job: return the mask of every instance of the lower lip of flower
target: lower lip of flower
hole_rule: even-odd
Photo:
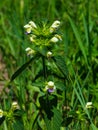
[[[54,93],[54,89],[48,89],[48,92],[52,93],[53,91]]]

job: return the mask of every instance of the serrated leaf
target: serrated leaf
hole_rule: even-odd
[[[31,58],[28,62],[27,62],[20,67],[12,76],[10,81],[12,81],[24,71],[28,66],[36,57]]]
[[[51,130],[51,120],[48,119],[46,115],[45,115],[44,119],[46,126],[47,130]]]
[[[16,130],[24,130],[24,126],[22,120],[18,119],[16,119],[13,124],[13,129]]]
[[[55,82],[56,87],[62,91],[65,91],[66,89],[66,87],[64,83],[60,81],[56,81],[58,82]]]
[[[23,116],[24,112],[23,110],[16,109],[14,112],[14,117],[18,118],[17,119]]]
[[[63,57],[58,55],[59,56],[52,57],[52,58],[56,64],[59,69],[66,78],[68,77],[68,70],[64,60]]]
[[[40,105],[42,110],[44,110],[49,120],[50,118],[50,121],[53,116],[53,112],[52,111],[53,107],[56,107],[57,105],[57,96],[55,95],[43,95],[45,96],[41,96],[39,99]]]
[[[52,124],[52,128],[50,129],[55,130],[60,130],[61,125],[62,121],[62,115],[60,111],[54,107],[53,110],[54,116],[53,117]]]
[[[62,123],[62,126],[66,127],[72,122],[73,118],[74,117],[68,117],[64,119]]]

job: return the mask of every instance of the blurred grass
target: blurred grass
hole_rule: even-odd
[[[51,23],[55,20],[60,20],[62,23],[61,29],[62,31],[64,43],[60,46],[61,50],[65,49],[64,50],[63,54],[64,54],[69,71],[73,81],[73,84],[77,84],[78,88],[72,87],[71,82],[69,85],[70,88],[67,89],[67,97],[70,102],[71,99],[71,103],[68,103],[69,107],[71,104],[74,109],[77,109],[78,100],[74,104],[75,99],[75,94],[76,94],[83,108],[86,102],[90,101],[94,102],[95,109],[92,111],[96,111],[97,114],[98,112],[98,106],[98,101],[98,96],[94,95],[95,92],[96,94],[96,89],[93,90],[93,95],[90,91],[94,88],[93,87],[97,88],[98,80],[98,24],[98,9],[97,4],[98,6],[98,1],[92,0],[84,0],[86,1],[80,0],[72,0],[68,1],[64,0],[48,0],[50,1],[44,0],[19,0],[21,1],[15,0],[1,0],[0,3],[0,28],[1,26],[0,33],[0,54],[2,54],[2,59],[4,60],[6,67],[8,71],[9,79],[16,69],[27,61],[27,58],[25,52],[25,48],[29,46],[29,40],[26,38],[25,33],[23,27],[26,24],[31,20],[36,21],[34,22],[39,23],[41,21],[47,20]],[[17,85],[17,89],[16,91],[13,87],[15,94],[16,92],[17,97],[20,96],[20,100],[24,100],[22,101],[25,102],[25,98],[26,84],[23,90],[24,83],[28,83],[30,81],[26,81],[28,76],[29,78],[31,73],[26,70],[21,75],[15,82]],[[98,122],[96,119],[94,114],[90,116],[91,120],[93,120],[97,126],[98,128]],[[74,96],[72,97],[71,89],[75,93]],[[72,73],[72,71],[71,64],[73,67],[74,73]],[[76,74],[77,78],[76,80],[75,76]],[[21,87],[19,89],[19,83]],[[5,79],[4,82],[6,82]]]

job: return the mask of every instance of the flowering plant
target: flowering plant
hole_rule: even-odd
[[[66,65],[64,60],[62,56],[59,54],[58,53],[56,48],[59,48],[60,45],[57,43],[62,42],[62,38],[60,33],[58,32],[61,22],[57,20],[56,21],[55,20],[51,26],[45,23],[42,23],[42,25],[36,25],[35,22],[31,21],[29,23],[24,26],[25,32],[28,37],[30,42],[31,42],[27,48],[25,50],[27,54],[28,61],[24,64],[13,74],[11,78],[11,82],[23,72],[31,63],[31,62],[35,63],[33,66],[35,73],[34,77],[33,75],[30,82],[26,82],[33,85],[31,89],[28,84],[27,86],[26,84],[27,90],[29,90],[29,93],[27,102],[29,102],[29,100],[32,100],[33,105],[37,106],[35,111],[39,111],[37,113],[36,119],[35,116],[33,118],[34,121],[32,125],[32,128],[34,128],[35,123],[37,119],[39,117],[46,122],[46,120],[49,121],[53,122],[54,119],[59,120],[59,122],[58,125],[55,121],[54,125],[61,126],[62,120],[62,113],[61,115],[62,106],[60,106],[59,107],[58,102],[60,102],[59,97],[60,96],[59,92],[62,93],[66,92],[65,91],[65,86],[63,85],[65,81],[66,78],[67,80],[67,75],[68,73]],[[22,117],[22,130],[27,121],[25,121],[24,116],[26,112],[28,117],[28,112],[27,112],[26,106],[19,105],[21,106],[20,108],[17,104],[17,102],[13,102],[15,103],[12,103],[11,112],[10,111],[8,112],[12,114],[7,114],[12,116],[10,117],[13,117],[13,122],[15,118],[15,122],[16,121],[16,117],[14,117],[14,115],[20,116],[17,114],[19,113]],[[32,117],[34,114],[33,112],[33,107],[32,110],[30,108],[29,112],[30,110]],[[35,94],[31,93],[32,88],[33,88],[35,92]],[[36,73],[36,63],[39,69]],[[3,111],[1,111],[1,119],[3,116]],[[16,113],[15,114],[17,108],[18,109],[18,113]],[[61,103],[63,98],[61,95]],[[57,112],[59,116],[59,118],[58,119]],[[4,115],[4,117],[8,117],[6,116]],[[34,98],[34,100],[31,99]],[[37,63],[38,60],[38,65]],[[47,127],[47,122],[46,125]],[[40,81],[40,85],[39,83]],[[36,98],[35,97],[36,94]]]

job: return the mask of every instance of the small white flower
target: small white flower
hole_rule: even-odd
[[[51,26],[53,28],[58,28],[60,25],[60,21],[56,20],[56,22],[55,20]]]
[[[47,85],[49,86],[49,88],[55,87],[54,86],[54,82],[50,81],[49,81]]]
[[[29,24],[30,24],[32,28],[37,28],[36,24],[32,21],[30,21]]]
[[[32,27],[28,24],[27,24],[23,27],[25,28],[27,33],[31,33]]]
[[[47,58],[51,58],[52,56],[52,52],[48,51],[47,54]]]
[[[56,20],[57,21],[54,21],[52,25],[50,27],[50,33],[54,32],[56,28],[57,29],[60,25],[60,21]]]
[[[49,93],[51,93],[55,91],[56,89],[56,85],[55,87],[54,82],[50,81],[49,81],[46,86],[45,89],[48,90]]]
[[[36,35],[33,35],[30,37],[30,41],[33,42],[35,41]]]
[[[86,104],[86,108],[92,108],[92,104],[93,106],[92,102],[87,102]]]
[[[27,55],[31,55],[35,54],[35,51],[29,47],[24,50],[27,52]]]
[[[13,110],[18,109],[19,109],[19,106],[17,102],[15,100],[12,104],[12,109],[15,109]]]
[[[0,109],[0,118],[4,117],[3,116],[3,112],[4,114],[3,110]]]
[[[61,42],[62,40],[62,39],[60,35],[56,34],[55,37],[57,37]]]
[[[24,50],[27,52],[31,50],[32,49],[29,47]]]
[[[61,36],[57,34],[55,36],[50,39],[50,43],[51,42],[55,43],[62,40]]]
[[[59,41],[59,39],[58,38],[54,36],[54,37],[50,39],[50,43],[51,42],[55,43]]]

